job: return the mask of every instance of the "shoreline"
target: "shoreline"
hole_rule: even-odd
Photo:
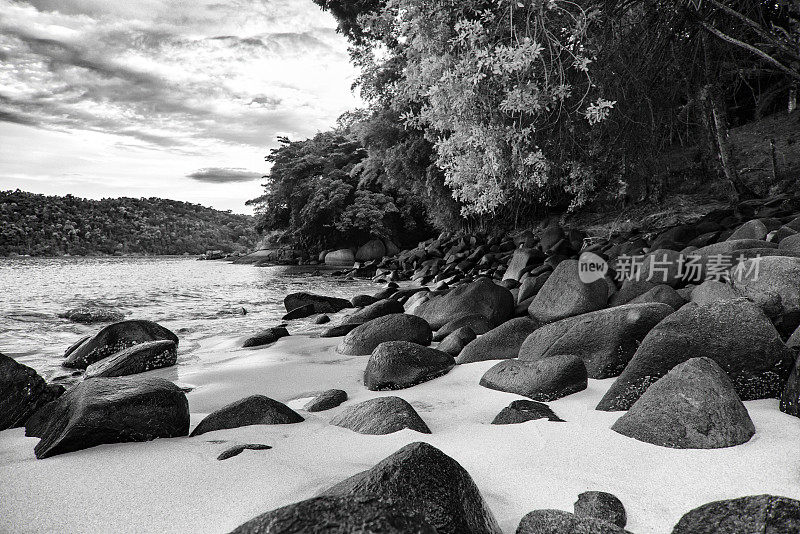
[[[325,488],[371,466],[410,442],[426,441],[454,458],[470,473],[505,533],[513,533],[521,517],[531,510],[545,508],[570,509],[579,492],[605,490],[619,496],[628,511],[628,529],[639,534],[666,532],[690,509],[713,500],[767,492],[800,499],[800,489],[792,466],[794,445],[800,440],[800,420],[779,411],[777,399],[745,402],[758,432],[750,442],[733,448],[709,450],[679,450],[656,447],[617,434],[609,428],[623,412],[599,412],[593,408],[614,379],[590,380],[587,390],[547,403],[566,423],[539,420],[515,425],[490,425],[493,416],[519,396],[478,386],[479,377],[497,361],[461,364],[444,376],[404,390],[372,392],[360,382],[367,356],[342,356],[334,351],[341,338],[318,338],[297,334],[262,348],[238,349],[238,338],[220,337],[207,340],[197,351],[212,355],[200,369],[184,373],[179,366],[148,372],[194,388],[188,394],[192,428],[209,412],[250,394],[265,394],[298,410],[304,397],[333,386],[348,391],[349,401],[332,410],[310,414],[300,410],[306,421],[289,425],[257,425],[217,431],[191,438],[158,439],[150,442],[103,445],[42,460],[34,458],[35,438],[24,438],[24,429],[0,431],[0,530],[15,532],[227,532],[258,514],[313,496]],[[339,411],[367,399],[394,394],[410,402],[434,432],[427,436],[408,429],[382,436],[364,435],[327,424]],[[274,447],[266,451],[248,451],[222,462],[215,456],[235,443],[263,443]]]

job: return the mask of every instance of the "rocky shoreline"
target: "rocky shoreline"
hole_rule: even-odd
[[[633,233],[601,244],[554,224],[507,239],[444,235],[392,256],[359,265],[345,275],[369,273],[386,286],[374,295],[358,295],[349,300],[302,292],[285,296],[286,322],[251,334],[240,343],[257,355],[295,337],[309,340],[291,322],[308,316],[333,325],[321,333],[339,357],[360,369],[360,383],[345,382],[316,393],[295,407],[263,394],[244,395],[192,422],[191,389],[153,374],[175,365],[179,337],[154,322],[133,320],[112,323],[66,350],[64,366],[85,372],[85,378],[68,389],[47,383],[31,369],[0,354],[0,430],[25,427],[25,435],[40,438],[33,451],[39,460],[101,445],[169,438],[196,440],[199,435],[257,425],[278,425],[287,434],[313,417],[323,417],[326,425],[365,436],[407,435],[408,442],[377,464],[306,499],[267,512],[241,524],[234,532],[312,532],[335,523],[339,532],[510,533],[508,518],[501,527],[479,486],[460,462],[421,438],[438,434],[430,414],[406,394],[436,385],[469,368],[482,370],[470,386],[507,400],[485,425],[539,429],[544,425],[572,425],[558,403],[569,400],[587,411],[612,412],[604,431],[656,457],[670,458],[668,451],[735,450],[767,438],[748,409],[760,399],[780,399],[779,410],[794,421],[800,414],[800,389],[797,364],[800,337],[800,199],[781,197],[766,201],[741,203],[736,209],[710,214],[693,224],[670,228],[652,236]],[[785,496],[732,493],[742,481],[730,480],[726,498],[683,511],[672,533],[775,531],[794,532],[800,520],[800,501]],[[626,532],[626,507],[653,507],[583,486],[572,511],[538,509],[514,518],[516,533]],[[217,456],[226,462],[248,450],[272,455],[276,444],[249,442],[226,448]],[[590,406],[581,395],[605,379],[610,383]],[[595,260],[606,267],[599,275],[582,269]],[[366,399],[364,392],[386,392]]]

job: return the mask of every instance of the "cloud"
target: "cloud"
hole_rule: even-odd
[[[239,168],[221,168],[213,167],[200,169],[187,175],[188,178],[202,182],[215,183],[250,182],[262,178],[262,173],[254,172]]]

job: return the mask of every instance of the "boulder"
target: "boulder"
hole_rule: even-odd
[[[134,345],[151,341],[170,340],[178,345],[178,337],[169,330],[154,322],[143,320],[126,320],[106,326],[95,335],[84,342],[79,346],[69,351],[63,363],[63,367],[84,369],[91,364]]]
[[[85,449],[102,444],[149,441],[158,438],[186,436],[189,429],[189,408],[184,392],[177,386],[166,380],[154,377],[118,377],[114,378],[91,378],[72,387],[53,402],[42,407],[26,423],[26,435],[42,438],[34,449],[37,459]]]
[[[373,496],[340,497],[324,496],[309,499],[265,513],[244,523],[235,529],[230,534],[362,534],[372,533],[379,534],[437,534],[436,530],[419,513],[408,507]]]
[[[755,428],[745,407],[736,393],[730,380],[723,370],[710,357],[693,358],[674,367],[671,371],[648,388],[626,413],[615,422],[611,429],[621,434],[650,444],[679,449],[705,449],[731,447],[747,442],[755,434]]]
[[[777,534],[800,534],[800,501],[784,497],[769,495],[757,495],[718,501],[705,504],[686,513],[673,528],[672,534],[748,534],[752,533]]]
[[[64,387],[56,385],[49,385],[31,368],[18,362],[0,352],[0,431],[11,428],[24,426],[30,416],[44,405],[54,400],[64,392]]]
[[[652,281],[640,280],[633,278],[625,278],[619,291],[610,297],[609,302],[609,306],[617,306],[626,304],[635,298],[645,294],[652,289],[660,285]]]
[[[386,254],[386,248],[383,242],[377,239],[373,239],[364,244],[356,251],[355,260],[361,262],[365,262],[373,260],[381,260]]]
[[[369,355],[380,344],[387,341],[408,341],[426,346],[430,345],[432,337],[431,328],[425,320],[417,316],[401,313],[396,313],[383,316],[372,320],[358,326],[345,336],[337,348],[338,353],[349,355]]]
[[[622,528],[608,521],[591,517],[581,517],[566,511],[551,509],[533,511],[522,517],[515,534],[631,534]]]
[[[624,527],[627,521],[627,517],[625,509],[621,501],[614,495],[606,492],[598,491],[587,491],[579,495],[577,500],[574,504],[574,512],[576,516],[583,517],[591,517],[607,521],[620,527]]]
[[[561,320],[541,327],[526,338],[519,351],[519,359],[525,361],[535,361],[557,355],[576,355],[584,361],[589,378],[600,379],[618,376],[628,363],[647,334],[661,321],[675,311],[672,307],[661,303],[645,303],[643,304],[627,304]]]
[[[447,323],[438,330],[433,337],[433,341],[440,341],[458,329],[465,327],[469,327],[476,335],[480,335],[486,333],[492,328],[489,324],[488,320],[482,315],[475,314],[460,317]]]
[[[504,424],[516,424],[534,420],[546,418],[550,421],[557,422],[564,422],[547,405],[539,402],[528,400],[515,400],[508,406],[502,409],[494,419],[491,424],[499,425]]]
[[[564,230],[557,223],[553,223],[544,228],[539,236],[540,244],[541,249],[546,252],[560,241],[565,238]]]
[[[375,303],[381,300],[369,295],[363,294],[354,296],[350,301],[353,307],[365,307]]]
[[[633,299],[628,303],[632,304],[653,303],[663,303],[668,305],[675,310],[679,309],[687,302],[675,289],[667,285],[660,284],[641,295]]]
[[[514,252],[508,265],[508,267],[502,278],[504,280],[515,280],[519,281],[526,268],[538,260],[540,264],[544,257],[540,251],[530,248],[517,248]]]
[[[441,351],[406,341],[390,341],[379,344],[373,351],[368,361],[363,377],[364,385],[371,390],[404,389],[434,379],[447,373],[456,365],[452,355]]]
[[[323,315],[319,315],[314,321],[314,324],[326,324],[330,322],[331,320],[329,316],[325,314],[321,314]]]
[[[430,430],[411,405],[401,398],[394,396],[388,396],[370,399],[352,406],[339,413],[329,422],[333,425],[343,427],[362,434],[380,435],[393,433],[407,428],[421,433],[430,434]]]
[[[470,327],[466,326],[458,329],[451,333],[441,341],[437,348],[439,350],[449,354],[455,358],[456,358],[466,345],[476,338],[475,332]]]
[[[376,318],[391,314],[402,314],[404,311],[404,306],[394,299],[384,299],[369,305],[351,314],[343,320],[344,323],[355,324],[362,324]]]
[[[661,249],[650,252],[642,257],[640,267],[638,274],[640,280],[676,287],[682,282],[683,275],[682,270],[682,253],[673,250]]]
[[[786,237],[779,242],[779,249],[783,251],[788,251],[798,253],[800,253],[800,233],[796,233],[796,234]]]
[[[320,333],[320,337],[326,338],[329,337],[340,337],[345,336],[355,329],[362,325],[355,323],[351,324],[344,324],[333,326],[327,329]]]
[[[338,389],[329,389],[318,395],[304,405],[303,409],[309,412],[316,412],[328,410],[338,406],[347,400],[348,396],[345,391]]]
[[[298,307],[293,309],[283,316],[281,320],[292,320],[304,318],[308,317],[318,312],[316,312],[314,304],[309,303]]]
[[[765,240],[769,231],[765,224],[761,220],[755,219],[744,223],[735,230],[727,239],[727,241],[731,241],[744,239],[761,240]]]
[[[763,307],[775,298],[779,299],[782,310],[775,324],[780,332],[787,336],[793,332],[800,324],[800,258],[770,256],[748,260],[741,264],[735,269],[731,271],[731,285],[737,293],[748,298]]]
[[[348,249],[340,249],[326,253],[324,259],[325,264],[330,266],[351,267],[355,264],[355,256],[352,250]]]
[[[231,458],[240,454],[245,450],[268,450],[272,448],[271,446],[263,444],[240,444],[228,448],[220,454],[218,455],[217,460],[222,461]]]
[[[278,326],[265,329],[250,337],[245,340],[242,346],[245,348],[262,346],[268,344],[276,342],[279,339],[290,335],[287,329],[282,326]]]
[[[151,370],[175,365],[177,358],[177,344],[171,340],[163,340],[137,344],[105,358],[88,366],[84,378],[101,377],[115,377],[141,373]]]
[[[323,495],[328,496],[346,497],[375,496],[386,502],[394,502],[418,513],[433,526],[438,534],[500,534],[501,530],[471,477],[458,462],[427,443],[417,442],[405,446],[367,471],[357,474],[325,491]]]
[[[648,387],[675,366],[693,357],[710,357],[729,375],[742,401],[780,396],[793,363],[791,352],[784,344],[775,328],[759,308],[744,298],[703,305],[689,303],[660,322],[647,334],[631,360],[597,406],[598,411],[628,410]]]
[[[353,307],[349,301],[345,299],[320,295],[304,292],[298,292],[287,295],[284,299],[284,306],[287,312],[289,312],[297,308],[311,304],[314,308],[314,313],[335,313],[344,309]]]
[[[438,329],[455,319],[469,315],[482,315],[492,328],[512,317],[514,306],[514,299],[510,291],[486,278],[482,277],[473,282],[462,285],[443,295],[433,297],[416,308],[415,314],[426,320],[433,329]]]
[[[303,422],[304,418],[282,403],[262,395],[252,395],[229,404],[213,412],[204,418],[192,432],[191,437],[218,430],[236,428],[244,426],[257,425],[289,424]]]
[[[521,346],[527,337],[539,327],[539,322],[526,317],[509,320],[472,341],[464,348],[456,359],[456,363],[461,364],[497,359],[508,359],[517,357]]]
[[[579,357],[571,355],[559,355],[535,361],[504,360],[489,369],[480,380],[480,385],[492,389],[522,395],[538,401],[548,402],[586,389],[588,383],[586,367]]]
[[[541,323],[549,323],[557,320],[598,310],[604,308],[606,304],[608,293],[606,282],[602,279],[586,284],[578,277],[578,260],[565,260],[558,265],[534,298],[529,308],[530,316]]]
[[[540,290],[551,274],[551,271],[546,271],[534,276],[523,277],[516,300],[517,304],[519,304],[526,300],[535,296]]]
[[[123,321],[125,313],[109,308],[92,306],[78,308],[71,309],[59,314],[59,317],[64,318],[72,322],[84,324],[90,324]]]
[[[739,296],[730,284],[714,280],[706,280],[701,284],[694,288],[691,293],[691,301],[699,305],[704,305],[722,301],[733,300]]]
[[[800,356],[796,361],[782,393],[779,408],[783,412],[796,417],[800,417]],[[800,332],[800,327],[797,331]]]

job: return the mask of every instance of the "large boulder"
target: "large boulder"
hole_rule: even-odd
[[[534,361],[560,354],[576,355],[584,360],[589,378],[601,379],[618,376],[626,366],[649,331],[662,320],[674,312],[673,307],[660,303],[644,304],[628,304],[564,319],[541,327],[530,334],[519,349],[519,360]]]
[[[480,315],[486,318],[491,328],[498,325],[512,317],[514,309],[514,297],[508,289],[492,282],[490,279],[482,277],[471,283],[462,285],[443,295],[434,297],[418,306],[414,313],[427,321],[433,329],[438,329],[454,319],[469,315]]]
[[[355,497],[372,495],[388,502],[394,502],[418,513],[433,526],[438,534],[501,534],[500,529],[471,477],[457,461],[427,443],[416,442],[405,446],[367,471],[354,475],[324,492],[325,496]]]
[[[654,288],[660,286],[657,283],[650,281],[625,277],[618,292],[612,295],[609,299],[609,306],[617,306],[629,303],[636,298],[647,293]]]
[[[313,305],[314,313],[335,313],[344,309],[353,307],[349,300],[341,298],[333,297],[304,292],[297,292],[287,295],[284,299],[284,305],[287,312],[291,311],[306,305]]]
[[[118,377],[114,378],[92,378],[75,385],[53,402],[42,407],[26,423],[26,435],[42,438],[33,451],[39,459],[84,449],[103,444],[147,441],[159,438],[186,436],[189,429],[189,415],[188,402],[183,391],[171,382],[157,377]]]
[[[614,523],[597,518],[580,516],[565,511],[553,509],[545,509],[532,511],[523,517],[518,526],[515,534],[631,534]]]
[[[101,377],[115,377],[141,373],[151,370],[175,365],[177,358],[177,344],[171,340],[162,340],[137,344],[105,358],[88,366],[84,378]]]
[[[287,329],[283,326],[278,326],[276,327],[272,327],[265,329],[246,339],[243,343],[242,347],[244,348],[257,347],[273,343],[282,338],[290,335]]]
[[[800,253],[800,233],[796,233],[796,234],[786,237],[779,242],[779,249],[783,251],[787,251],[791,252]]]
[[[364,244],[356,251],[355,260],[361,262],[365,262],[373,260],[379,260],[386,255],[386,248],[383,242],[377,239],[373,239]]]
[[[431,526],[420,513],[404,505],[386,501],[375,496],[340,497],[324,496],[309,499],[265,513],[244,523],[235,529],[229,534],[359,534],[363,533],[398,534],[437,534],[436,529]]]
[[[731,241],[744,239],[765,240],[769,231],[765,224],[761,220],[755,219],[744,223],[740,226],[728,237],[727,241]]]
[[[454,331],[444,338],[437,347],[438,350],[445,352],[454,357],[458,356],[465,346],[475,339],[476,339],[476,334],[470,327],[464,326]]]
[[[374,349],[368,361],[363,377],[364,385],[371,390],[401,389],[410,387],[446,374],[455,366],[455,361],[451,355],[441,351],[406,341],[392,341],[382,343]]]
[[[480,385],[492,389],[522,395],[537,401],[548,402],[586,389],[588,383],[586,367],[579,357],[571,355],[559,355],[535,361],[503,360],[488,370],[480,380]]]
[[[401,398],[394,396],[388,396],[370,399],[352,406],[341,412],[330,421],[331,425],[339,426],[362,434],[381,435],[393,433],[407,428],[421,433],[430,434],[430,429],[408,402]]]
[[[646,390],[628,411],[613,424],[612,430],[637,440],[661,446],[682,449],[704,449],[730,447],[747,442],[755,434],[755,428],[745,407],[736,393],[730,380],[722,369],[709,357],[691,359],[678,365]]]
[[[769,495],[755,495],[740,498],[717,501],[705,504],[686,513],[673,528],[672,534],[781,534],[800,534],[800,501],[784,497]]]
[[[316,412],[328,410],[337,407],[348,399],[348,395],[345,391],[338,389],[332,389],[322,392],[304,405],[303,409],[309,412]]]
[[[577,260],[565,260],[558,265],[531,302],[528,310],[531,317],[542,323],[549,323],[561,319],[594,311],[605,308],[608,296],[608,286],[603,279],[586,284],[579,277]]]
[[[0,352],[0,431],[10,428],[24,426],[29,417],[42,406],[54,400],[64,392],[64,387],[55,385],[49,385],[31,368],[18,362]]]
[[[404,307],[396,300],[390,298],[378,301],[363,308],[353,313],[344,319],[343,323],[354,324],[362,324],[376,318],[391,314],[404,313]]]
[[[508,359],[517,357],[521,346],[527,337],[539,327],[539,322],[526,317],[509,320],[472,341],[462,350],[456,359],[456,363],[461,364],[497,359]]]
[[[785,345],[772,324],[758,307],[744,298],[703,305],[689,303],[660,322],[647,334],[631,360],[597,406],[598,410],[612,411],[629,409],[649,386],[678,364],[694,357],[710,357],[729,375],[742,401],[780,396],[793,363],[792,353]]]
[[[502,278],[504,280],[510,279],[519,281],[522,275],[530,265],[537,260],[541,261],[543,258],[542,253],[535,249],[529,248],[517,248],[514,252],[508,265],[508,267]]]
[[[301,422],[305,419],[283,403],[262,395],[252,395],[229,404],[213,412],[204,418],[192,432],[191,437],[217,430],[236,428],[244,426],[257,425],[289,424]]]
[[[355,262],[355,256],[352,250],[348,249],[340,249],[328,252],[325,256],[324,259],[325,264],[330,266],[347,267],[352,267]]]
[[[731,284],[736,292],[752,300],[761,306],[770,305],[775,299],[779,299],[781,310],[777,319],[776,325],[781,332],[788,336],[800,325],[800,258],[772,256],[748,260],[740,264],[731,273]]]
[[[721,301],[732,300],[739,296],[730,284],[714,280],[707,280],[691,290],[691,301],[699,305],[703,305],[710,304]]]
[[[574,504],[574,514],[581,517],[591,517],[608,521],[620,527],[625,527],[627,520],[627,516],[623,503],[614,495],[606,492],[598,491],[589,491],[581,493],[578,497],[578,499]]]
[[[144,320],[126,320],[106,326],[95,335],[85,341],[79,346],[68,352],[62,365],[66,367],[84,369],[90,365],[106,357],[119,352],[134,345],[147,342],[163,340],[171,340],[177,345],[179,340],[174,333],[155,322]]]
[[[348,333],[337,348],[338,353],[349,355],[369,355],[380,344],[387,341],[407,341],[426,346],[431,344],[432,336],[431,328],[425,320],[417,316],[401,313],[396,313],[383,316],[367,322],[357,327]]]
[[[666,304],[676,310],[683,306],[687,301],[675,289],[668,285],[660,284],[641,295],[629,301],[629,304],[658,303]]]

